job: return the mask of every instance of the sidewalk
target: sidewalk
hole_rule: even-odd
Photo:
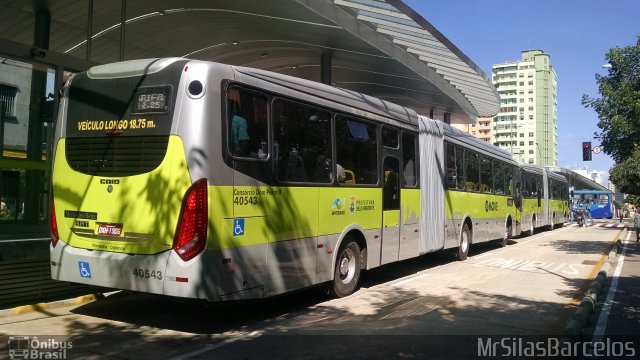
[[[617,255],[611,262],[611,274],[605,285],[602,298],[599,302],[589,327],[585,328],[583,338],[587,339],[591,338],[596,341],[611,336],[635,337],[637,340],[640,335],[640,242],[636,242],[636,234],[631,224],[626,223],[629,225],[627,234],[618,245]]]

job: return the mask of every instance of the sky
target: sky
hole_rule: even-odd
[[[521,50],[539,49],[550,55],[557,77],[558,95],[558,165],[565,168],[607,172],[614,164],[613,159],[603,153],[593,155],[593,162],[582,162],[582,141],[591,141],[593,146],[600,144],[594,137],[594,132],[599,132],[597,112],[580,104],[582,94],[600,98],[594,74],[606,75],[608,71],[601,66],[606,64],[605,55],[611,48],[635,45],[640,32],[640,0],[536,0],[532,1],[512,0],[403,0],[406,4],[416,11],[437,29],[466,55],[490,78],[492,65],[521,59]]]

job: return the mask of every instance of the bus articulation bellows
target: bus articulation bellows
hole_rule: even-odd
[[[51,260],[52,277],[59,280],[212,301],[262,298],[326,282],[335,296],[347,296],[357,289],[361,271],[443,249],[453,249],[459,259],[466,259],[471,244],[494,240],[503,245],[520,231],[519,194],[516,184],[520,169],[508,153],[440,122],[417,115],[413,110],[355,92],[262,70],[178,58],[136,60],[99,66],[75,75],[66,83],[58,117],[54,152]]]

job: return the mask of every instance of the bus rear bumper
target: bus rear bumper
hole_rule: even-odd
[[[50,266],[52,279],[108,288],[137,291],[178,297],[210,299],[212,294],[207,294],[207,289],[211,289],[203,279],[204,264],[209,257],[206,251],[186,262],[179,258],[173,250],[166,251],[151,255],[138,255],[90,250],[72,247],[60,239],[55,247],[50,246],[51,256]]]

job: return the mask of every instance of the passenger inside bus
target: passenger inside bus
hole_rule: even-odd
[[[306,170],[304,166],[304,162],[301,156],[299,155],[296,147],[293,147],[289,154],[287,163],[286,174],[285,179],[289,181],[305,182],[308,180]]]
[[[387,158],[385,161],[385,177],[383,193],[383,208],[386,210],[394,210],[399,209],[400,202],[398,169],[399,165],[397,159],[391,158]]]
[[[247,120],[242,115],[242,110],[239,90],[233,88],[228,91],[228,108],[230,120],[231,149],[234,156],[246,156],[249,152],[248,145],[249,147],[249,137],[247,129]]]

